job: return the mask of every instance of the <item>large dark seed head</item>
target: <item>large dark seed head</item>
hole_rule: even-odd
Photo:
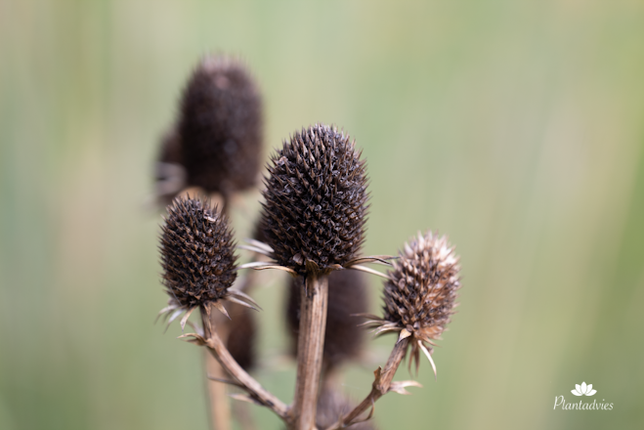
[[[395,324],[401,329],[405,329],[420,340],[438,339],[449,321],[455,305],[456,292],[460,286],[458,258],[444,236],[439,237],[428,231],[424,236],[420,234],[405,245],[398,258],[392,261],[393,269],[388,276],[393,280],[385,282],[384,295],[384,319]]]
[[[368,292],[364,273],[354,270],[333,271],[328,278],[328,300],[326,326],[323,357],[323,367],[326,371],[335,368],[349,360],[357,359],[361,352],[364,341],[364,329],[358,326],[363,320],[354,314],[366,313],[368,309]],[[303,277],[293,277],[291,281],[288,292],[287,311],[287,323],[291,340],[291,352],[294,357],[297,353],[300,313],[301,290],[304,286]]]
[[[231,231],[228,226],[226,218],[200,200],[178,197],[168,208],[168,215],[162,230],[160,251],[163,270],[163,282],[170,296],[175,298],[182,307],[190,308],[218,300],[226,296],[227,291],[236,278],[236,259]]]
[[[269,168],[269,176],[265,182],[263,210],[261,224],[267,243],[275,250],[274,257],[280,265],[293,268],[299,273],[306,273],[307,262],[314,262],[322,271],[331,270],[331,266],[345,264],[358,253],[363,243],[368,199],[365,164],[349,137],[329,126],[316,125],[295,134],[272,159]]]
[[[243,64],[230,58],[218,56],[208,56],[202,60],[195,70],[183,92],[178,130],[181,137],[183,161],[187,171],[189,185],[201,187],[210,192],[228,193],[245,189],[255,186],[259,172],[261,156],[263,120],[261,96],[257,85]]]

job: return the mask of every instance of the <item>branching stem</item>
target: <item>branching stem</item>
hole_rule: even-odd
[[[353,409],[349,414],[341,418],[335,423],[324,430],[337,430],[345,428],[360,421],[356,419],[370,408],[373,408],[376,401],[390,390],[393,378],[400,364],[405,356],[408,344],[408,339],[402,339],[395,344],[383,371],[380,367],[374,372],[375,376],[371,391],[360,404]]]
[[[202,319],[204,323],[204,331],[206,336],[203,342],[215,358],[228,373],[239,382],[252,400],[262,405],[267,407],[286,422],[290,422],[289,407],[271,393],[265,389],[236,362],[229,352],[221,339],[217,334],[216,330],[210,328],[210,321],[206,312],[202,311]]]

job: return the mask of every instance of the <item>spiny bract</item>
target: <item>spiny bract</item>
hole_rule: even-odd
[[[445,236],[438,237],[430,231],[424,235],[420,234],[404,246],[404,250],[399,253],[399,259],[393,260],[393,270],[389,272],[390,281],[385,282],[384,295],[384,319],[395,324],[401,329],[405,329],[420,340],[438,339],[449,321],[455,305],[456,292],[460,286],[458,258],[450,247]]]
[[[229,288],[236,278],[236,259],[231,231],[228,226],[227,219],[206,203],[195,199],[179,197],[168,208],[168,215],[162,228],[161,244],[160,248],[163,271],[163,282],[170,296],[177,300],[180,306],[186,309],[216,301],[225,297]]]
[[[210,192],[228,193],[247,189],[256,185],[259,173],[262,143],[263,124],[261,96],[257,85],[243,63],[227,57],[219,56],[207,56],[198,65],[184,90],[180,106],[180,117],[178,123],[178,129],[181,141],[182,158],[186,168],[188,185],[201,187]]]
[[[360,159],[360,152],[356,151],[354,142],[335,128],[323,125],[315,125],[294,135],[272,159],[265,185],[263,209],[261,225],[265,238],[274,251],[273,257],[280,265],[292,268],[299,273],[306,273],[307,262],[312,262],[322,271],[332,271],[334,266],[346,264],[358,253],[363,243],[368,201],[365,161]]]

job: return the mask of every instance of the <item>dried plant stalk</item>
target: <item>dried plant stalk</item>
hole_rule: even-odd
[[[286,422],[290,422],[290,417],[288,413],[289,407],[275,396],[264,388],[238,364],[228,351],[224,343],[210,324],[209,313],[205,308],[201,309],[205,337],[193,333],[180,336],[185,338],[192,337],[189,341],[196,344],[206,346],[214,357],[221,365],[234,379],[233,381],[223,381],[239,387],[248,392],[248,397],[244,397],[236,396],[236,398],[253,402],[267,407]]]
[[[371,407],[372,409],[371,413],[364,419],[369,419],[373,413],[373,409],[377,400],[392,389],[392,380],[400,364],[405,357],[408,345],[408,339],[401,339],[395,345],[383,370],[379,367],[374,373],[375,377],[371,391],[362,402],[344,417],[340,417],[338,421],[324,430],[338,430],[359,422],[358,418]],[[404,385],[419,385],[410,381],[401,383],[399,387],[394,390],[399,392],[404,389]]]
[[[231,417],[230,404],[227,395],[227,389],[226,385],[209,379],[206,381],[208,394],[210,402],[210,410],[211,424],[214,430],[231,430]],[[209,376],[221,379],[225,379],[229,377],[228,373],[224,370],[217,360],[210,353],[206,353],[205,358],[206,369]],[[229,335],[226,324],[216,324],[225,318],[220,312],[210,314],[211,320],[215,326],[219,327],[219,333],[225,343],[225,341]],[[209,329],[205,337],[210,338]]]
[[[292,424],[290,428],[296,430],[312,430],[315,426],[318,391],[323,358],[324,337],[326,325],[328,290],[328,275],[313,271],[307,274],[305,286],[301,292],[301,312],[298,345],[298,356],[297,381],[292,409]]]

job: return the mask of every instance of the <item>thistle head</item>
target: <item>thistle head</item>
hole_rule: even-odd
[[[354,142],[335,128],[323,125],[316,125],[294,134],[272,158],[269,168],[269,175],[265,182],[264,199],[261,226],[267,242],[274,250],[274,258],[280,265],[291,268],[302,275],[309,270],[331,271],[349,262],[359,251],[363,243],[368,201],[365,161],[360,159],[360,152],[356,150]]]
[[[399,252],[399,258],[392,262],[393,268],[388,273],[389,280],[384,284],[384,318],[373,317],[368,324],[376,327],[376,333],[399,332],[399,341],[405,340],[412,348],[412,359],[418,363],[419,351],[423,351],[436,370],[431,356],[433,341],[439,339],[454,312],[457,291],[460,287],[459,267],[459,257],[454,254],[454,248],[450,246],[445,236],[438,236],[429,231],[425,234],[420,234],[405,244],[403,250]],[[431,344],[428,348],[425,343]]]
[[[227,219],[206,203],[195,199],[179,197],[168,207],[168,214],[162,229],[160,252],[163,271],[163,281],[168,293],[177,304],[177,308],[188,309],[219,301],[228,295],[228,290],[236,278],[236,261],[232,233],[228,225]]]
[[[231,58],[220,56],[207,56],[198,64],[184,90],[180,105],[180,117],[178,123],[178,129],[182,145],[182,157],[186,168],[188,185],[201,187],[207,191],[225,193],[248,189],[256,184],[260,166],[263,122],[262,113],[262,103],[259,89],[251,75],[242,63]]]

